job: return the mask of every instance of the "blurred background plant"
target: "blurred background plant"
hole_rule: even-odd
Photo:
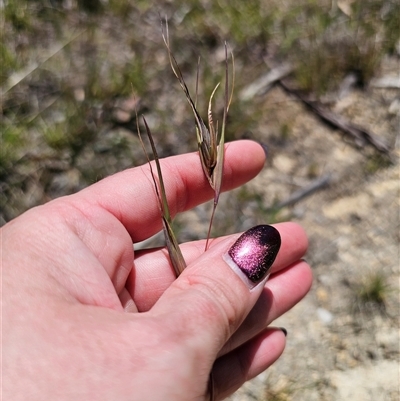
[[[166,64],[166,53],[162,44],[159,26],[160,15],[166,15],[171,21],[172,45],[184,73],[193,88],[197,57],[201,55],[201,109],[205,111],[206,99],[223,72],[221,46],[227,38],[237,60],[237,92],[264,71],[266,58],[289,61],[296,66],[293,77],[296,87],[318,97],[337,89],[347,74],[354,73],[358,85],[367,85],[379,66],[380,61],[386,54],[395,52],[400,34],[398,20],[399,2],[374,0],[345,2],[304,0],[300,1],[186,1],[164,2],[140,1],[133,3],[120,0],[47,0],[2,2],[1,73],[2,148],[0,158],[0,173],[2,180],[1,218],[4,223],[28,208],[46,199],[46,189],[60,172],[50,171],[46,176],[42,195],[20,202],[13,195],[16,184],[23,192],[32,171],[42,178],[44,171],[55,167],[48,161],[63,160],[81,173],[73,186],[66,183],[55,196],[77,190],[106,175],[143,162],[134,133],[133,96],[139,99],[140,111],[147,111],[154,131],[160,133],[158,142],[163,156],[194,150],[192,123],[183,104],[175,111],[176,85]],[[237,98],[230,113],[228,139],[232,140],[252,135],[259,125],[260,109]],[[289,124],[284,122],[280,131],[283,141],[289,134]]]
[[[387,177],[394,163],[393,157],[359,145],[320,121],[297,99],[278,84],[248,96],[241,95],[277,66],[289,65],[291,73],[284,80],[296,92],[355,123],[371,130],[392,149],[396,149],[400,112],[399,83],[384,88],[376,79],[398,72],[400,49],[400,3],[396,0],[179,0],[175,1],[77,0],[1,0],[0,79],[1,132],[0,155],[0,225],[4,224],[24,211],[56,197],[72,193],[108,175],[146,162],[136,134],[135,108],[146,115],[161,157],[196,150],[193,118],[168,63],[168,55],[161,38],[160,17],[168,16],[172,48],[190,89],[194,93],[198,57],[201,57],[199,108],[205,119],[208,98],[215,84],[224,77],[224,40],[228,42],[235,56],[236,86],[228,121],[227,140],[247,138],[261,142],[268,151],[268,168],[257,181],[222,197],[223,204],[217,211],[214,236],[239,231],[265,221],[276,222],[291,218],[302,222],[309,230],[311,246],[310,261],[316,266],[319,288],[330,287],[323,278],[326,272],[337,278],[337,298],[332,294],[332,308],[338,313],[352,312],[341,300],[352,301],[354,293],[342,283],[343,264],[357,264],[362,258],[358,252],[373,252],[368,261],[382,267],[387,257],[379,251],[396,248],[396,230],[389,225],[397,200],[382,195],[396,187]],[[179,239],[183,241],[201,238],[206,234],[210,204],[178,217],[176,224]],[[390,313],[391,297],[377,275],[359,291],[360,299],[385,302],[385,313]],[[313,182],[326,174],[333,177],[326,191],[303,202],[299,189],[313,191]],[[267,399],[313,399],[293,394],[292,389],[280,397],[271,395]],[[221,122],[224,95],[219,91],[216,101],[216,114]],[[357,275],[360,270],[355,268],[350,274],[352,282],[362,282]],[[317,292],[314,296],[317,304],[324,304],[324,298]],[[384,275],[388,281],[396,273],[392,271]],[[326,383],[320,377],[311,382]],[[360,234],[366,243],[357,243]],[[378,191],[374,179],[382,183]],[[369,213],[373,207],[381,213]],[[372,195],[367,203],[365,193]],[[362,205],[370,209],[364,214]]]

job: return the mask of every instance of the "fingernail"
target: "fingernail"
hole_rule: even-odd
[[[287,336],[287,332],[286,328],[282,327],[278,328],[284,333],[285,337]]]
[[[252,288],[268,276],[271,267],[279,251],[281,243],[281,238],[279,232],[273,227],[269,225],[260,225],[252,228],[242,234],[229,250],[227,254],[231,260],[245,276],[249,281],[249,287]],[[232,266],[225,256],[225,260]]]

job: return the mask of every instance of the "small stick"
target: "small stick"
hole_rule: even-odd
[[[355,139],[356,143],[363,146],[368,143],[381,153],[386,155],[390,155],[390,149],[387,144],[374,134],[365,128],[350,122],[343,117],[332,112],[326,109],[319,103],[309,100],[299,93],[288,86],[283,80],[279,80],[278,82],[285,91],[296,96],[300,100],[311,110],[319,116],[323,120],[329,124],[338,128]]]
[[[272,208],[279,209],[293,204],[299,201],[312,194],[318,190],[323,188],[329,185],[331,181],[331,176],[332,175],[328,174],[323,176],[316,179],[308,185],[298,190],[293,193],[286,199],[281,202]]]

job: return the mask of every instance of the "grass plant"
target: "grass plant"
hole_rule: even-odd
[[[356,295],[358,300],[362,305],[371,304],[381,307],[384,307],[387,299],[390,288],[386,281],[385,275],[381,272],[377,272],[368,275],[365,277],[358,287]]]
[[[232,90],[229,96],[228,74],[229,76],[227,43],[225,41],[225,96],[221,130],[218,134],[218,124],[214,125],[212,106],[213,98],[219,86],[219,82],[214,88],[210,96],[207,115],[208,117],[208,128],[196,108],[198,89],[199,69],[197,72],[195,102],[193,100],[183,77],[181,70],[171,50],[167,21],[166,20],[165,31],[162,23],[163,33],[163,39],[168,51],[169,59],[172,70],[179,82],[193,113],[195,120],[197,142],[200,159],[204,174],[208,180],[210,185],[214,192],[214,202],[206,241],[205,250],[207,250],[212,225],[221,190],[223,176],[224,156],[225,132],[228,112],[232,100],[234,83],[234,60],[232,54]]]
[[[378,154],[372,154],[367,157],[365,164],[365,171],[366,175],[372,175],[382,169],[387,168],[393,165],[393,161],[388,157],[384,155]]]

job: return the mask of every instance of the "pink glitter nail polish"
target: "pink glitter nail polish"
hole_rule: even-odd
[[[251,282],[256,283],[260,282],[268,273],[279,251],[281,243],[281,238],[279,232],[273,227],[269,225],[260,225],[252,228],[242,234],[229,250],[228,254],[233,261],[248,278]]]

